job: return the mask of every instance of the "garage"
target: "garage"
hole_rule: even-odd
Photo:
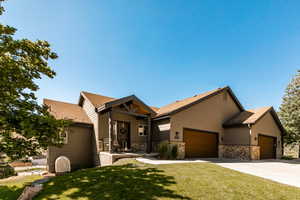
[[[189,129],[184,129],[183,133],[184,137],[185,147],[185,156],[189,158],[196,157],[209,158],[218,157],[218,133],[204,131]]]
[[[258,144],[260,147],[260,159],[272,159],[276,158],[276,138],[274,137],[262,135],[259,135],[258,140]]]

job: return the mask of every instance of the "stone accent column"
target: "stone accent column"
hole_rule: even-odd
[[[260,147],[258,146],[251,146],[250,148],[251,150],[250,154],[251,152],[251,160],[259,160],[260,158]]]

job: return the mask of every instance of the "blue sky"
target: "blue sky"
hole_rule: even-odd
[[[41,39],[49,41],[60,58],[50,63],[58,75],[52,80],[46,78],[39,81],[40,89],[37,94],[40,102],[43,98],[50,98],[74,103],[78,101],[79,92],[83,90],[114,97],[119,97],[135,94],[149,105],[161,106],[176,100],[209,90],[229,85],[246,108],[250,108],[271,105],[277,108],[280,104],[285,87],[300,66],[300,1],[294,0],[268,0],[247,1],[215,0],[170,0],[166,1],[158,0],[53,0],[49,1],[31,0],[10,0],[5,3],[6,13],[0,17],[1,22],[18,28],[17,38]]]

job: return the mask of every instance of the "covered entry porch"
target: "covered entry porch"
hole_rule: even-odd
[[[155,113],[153,110],[136,97],[134,95],[127,97],[110,102],[97,109],[100,114],[99,141],[99,152],[119,153],[122,152],[151,152],[151,119]]]

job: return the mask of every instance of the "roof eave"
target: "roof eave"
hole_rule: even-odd
[[[122,102],[126,102],[131,100],[135,100],[142,104],[153,116],[154,114],[155,116],[156,112],[148,106],[142,101],[134,95],[132,95],[118,99],[116,99],[116,100],[105,103],[99,107],[97,108],[96,109],[97,112],[100,112],[108,109],[114,106],[115,105],[121,104]]]
[[[209,98],[221,93],[222,92],[228,90],[230,94],[233,99],[237,105],[239,107],[240,111],[245,111],[245,110],[229,86],[227,86],[223,88],[210,94],[191,103],[176,109],[166,114],[171,115],[172,115],[188,108],[192,106],[208,99],[210,99]]]

